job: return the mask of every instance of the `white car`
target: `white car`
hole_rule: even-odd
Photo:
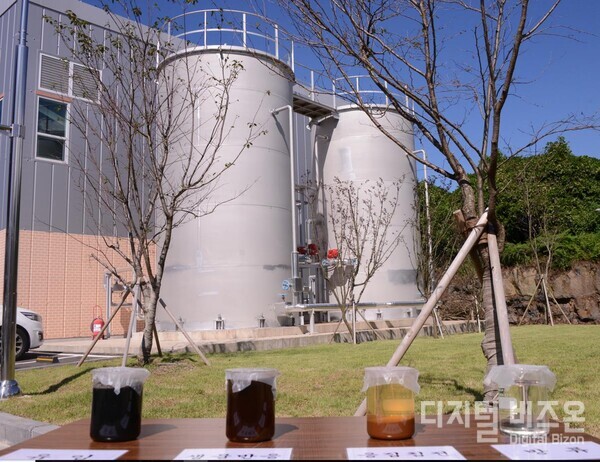
[[[43,343],[44,338],[42,320],[42,316],[31,310],[17,307],[17,312],[16,321],[17,325],[16,334],[16,354],[15,359],[19,360],[31,349],[39,348]],[[0,326],[2,327],[3,317],[3,308],[0,304]],[[0,328],[0,350],[1,352],[2,338],[1,327]]]

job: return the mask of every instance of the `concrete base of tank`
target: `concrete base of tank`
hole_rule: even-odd
[[[339,343],[350,343],[354,340],[344,325],[336,323],[315,324],[312,334],[308,325],[285,327],[274,327],[203,331],[189,332],[190,338],[206,353],[227,353],[241,351],[259,351],[304,346],[316,344]],[[399,320],[372,321],[368,323],[362,322],[357,323],[357,343],[381,339],[400,339],[408,333],[414,319],[402,319]],[[194,352],[181,332],[160,332],[159,337],[164,351],[176,352],[185,351]],[[476,322],[466,321],[444,321],[443,326],[443,335],[472,332],[478,331]],[[418,335],[434,336],[439,335],[439,330],[429,319]]]

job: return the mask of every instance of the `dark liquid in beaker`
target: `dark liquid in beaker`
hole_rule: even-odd
[[[252,381],[248,387],[236,393],[232,389],[232,380],[227,380],[227,402],[226,435],[231,442],[256,442],[269,440],[273,437],[275,424],[274,396],[272,386],[262,382]]]
[[[93,440],[98,441],[109,441],[114,442],[134,440],[139,436],[141,427],[142,395],[137,393],[132,387],[121,387],[119,394],[116,394],[113,388],[93,388],[93,394],[90,435]]]

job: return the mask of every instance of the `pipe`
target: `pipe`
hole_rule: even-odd
[[[315,179],[318,185],[322,184],[321,172],[319,168],[319,161],[320,163],[319,155],[319,151],[318,147],[319,145],[318,140],[321,139],[327,141],[329,140],[329,136],[325,135],[316,134],[315,137],[314,149],[315,155]]]
[[[424,180],[425,196],[425,209],[426,215],[428,250],[428,254],[429,288],[429,293],[433,291],[434,284],[433,274],[432,239],[429,194],[428,183],[427,166],[424,162],[423,167]],[[424,149],[413,151],[414,154],[418,153],[422,153],[423,159],[427,163],[427,155]]]
[[[315,136],[314,148],[315,162],[315,178],[317,187],[319,190],[317,196],[317,200],[319,200],[319,192],[323,208],[322,213],[324,218],[326,216],[325,205],[325,199],[324,184],[320,167],[319,144],[318,140],[321,139],[325,141],[329,141],[329,136],[325,135],[321,135],[316,133]],[[324,270],[320,267],[317,271],[318,282],[317,285],[317,301],[322,300],[326,300],[327,296],[325,290],[325,285],[322,271]]]
[[[294,141],[293,118],[293,107],[289,104],[270,111],[273,116],[284,110],[289,110],[289,138],[290,160],[291,205],[292,223],[292,250],[291,257],[293,297],[293,305],[299,304],[301,291],[301,281],[298,283],[300,279],[299,270],[299,255],[297,249],[298,248],[297,235],[296,197],[295,178],[295,162]]]
[[[356,306],[362,308],[368,308],[387,307],[424,305],[425,300],[416,300],[414,301],[401,301],[379,302],[362,302],[356,303]],[[290,305],[286,307],[286,310],[292,311],[297,310],[304,310],[324,308],[340,308],[338,303],[310,303],[308,304],[302,304]]]
[[[430,296],[435,286],[434,268],[433,261],[433,257],[432,234],[431,227],[430,206],[427,167],[426,163],[428,159],[425,149],[420,149],[412,152],[414,154],[421,153],[424,161],[423,166],[425,197],[425,209],[426,215],[428,255],[428,271],[429,275],[428,280],[428,296]],[[433,310],[433,311],[439,331],[441,337],[444,338],[442,327],[438,315],[437,308]]]
[[[18,267],[19,228],[22,158],[24,131],[24,118],[25,112],[28,51],[27,42],[27,28],[29,0],[22,0],[21,7],[20,30],[13,84],[11,154],[9,161],[9,183],[5,253],[2,338],[3,344],[2,361],[0,367],[0,400],[22,393],[15,378],[16,318]]]

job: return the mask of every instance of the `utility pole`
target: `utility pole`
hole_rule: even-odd
[[[8,184],[6,237],[4,275],[3,313],[2,336],[2,361],[0,365],[0,400],[20,394],[21,390],[15,378],[16,320],[19,227],[22,159],[24,132],[24,121],[28,51],[26,42],[29,0],[21,0],[21,10],[19,42],[16,49],[16,63],[12,91],[12,124],[10,128],[11,146],[8,165],[9,171]]]

